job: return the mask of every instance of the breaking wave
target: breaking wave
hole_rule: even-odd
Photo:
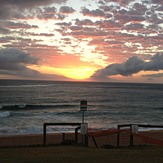
[[[8,111],[0,111],[0,118],[3,118],[10,117],[10,112]]]
[[[46,105],[40,104],[42,105],[37,104],[39,105],[31,104],[20,104],[18,105],[4,105],[0,107],[0,110],[31,110],[29,109],[33,110],[38,109],[42,109],[57,108],[62,108],[60,109],[65,108],[72,108],[77,107],[77,105],[69,104],[62,104],[52,105],[48,105],[44,104]]]

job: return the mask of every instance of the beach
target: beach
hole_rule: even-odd
[[[73,162],[77,163],[84,162],[107,162],[144,163],[163,162],[162,153],[163,155],[163,132],[162,128],[156,127],[151,129],[142,127],[147,124],[158,126],[162,125],[162,85],[144,84],[101,83],[64,82],[26,81],[13,81],[3,82],[1,81],[0,91],[1,95],[0,103],[0,162],[56,162],[63,163]],[[46,144],[44,144],[43,130],[43,124],[48,123],[81,123],[82,118],[82,113],[80,110],[80,101],[84,99],[88,101],[88,107],[85,113],[84,122],[88,124],[89,134],[88,141],[88,145],[83,145],[84,139],[79,130],[77,144],[75,140],[74,126],[48,126],[46,138]],[[119,138],[119,146],[117,146],[117,133],[105,131],[112,128],[117,129],[119,124],[139,124],[139,137],[133,134],[133,141],[131,144],[131,138],[130,131],[120,133]],[[99,136],[90,134],[90,130],[102,132]],[[105,134],[103,135],[103,130]]]
[[[59,143],[64,139],[62,134],[47,134],[47,145],[43,146],[43,134],[31,135],[24,135],[6,136],[0,137],[0,162],[18,162],[16,163],[23,162],[43,162],[74,163],[81,163],[85,162],[94,163],[104,162],[117,163],[115,162],[122,163],[135,163],[139,162],[140,163],[161,163],[163,160],[162,153],[163,155],[163,146],[160,145],[148,144],[134,138],[134,146],[129,146],[129,134],[122,132],[120,142],[121,146],[116,148],[116,138],[117,138],[116,134],[107,136],[99,137],[95,137],[97,143],[99,148],[96,147],[90,136],[88,142],[88,147],[84,146],[80,144],[77,145]],[[163,131],[147,131],[142,133],[142,134],[159,140],[163,140]],[[74,133],[67,133],[65,136],[65,140],[74,140]],[[79,144],[81,139],[80,134],[79,139]]]
[[[27,134],[25,135],[16,135],[4,136],[0,136],[0,147],[8,147],[27,146],[43,146],[43,134]],[[60,145],[61,143],[64,144],[63,140],[64,141],[68,144],[72,145],[73,143],[75,146],[75,133],[64,133],[64,139],[63,137],[63,133],[51,133],[46,135],[46,145]],[[98,147],[109,146],[116,147],[117,145],[117,134],[109,134],[107,135],[94,137],[95,140],[98,146]],[[163,130],[155,130],[151,131],[145,131],[139,132],[140,134],[148,138],[149,138],[163,142]],[[119,146],[130,146],[130,134],[128,133],[121,133],[120,135],[120,139]],[[137,146],[140,145],[163,145],[158,143],[158,144],[151,142],[151,143],[147,141],[147,142],[144,141],[140,138],[134,136],[133,139],[133,145]],[[91,135],[88,138],[88,147],[92,147],[96,148],[95,144]],[[84,143],[82,136],[79,132],[78,135],[78,144],[76,144],[76,145]]]

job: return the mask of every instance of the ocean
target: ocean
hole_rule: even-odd
[[[82,122],[82,111],[80,111],[80,103],[83,99],[87,101],[87,109],[84,113],[84,122],[87,123],[89,128],[98,129],[106,129],[116,127],[121,124],[140,124],[163,125],[163,84],[146,84],[124,83],[104,83],[82,82],[36,81],[14,80],[0,80],[0,135],[34,134],[39,134],[43,132],[43,123],[66,123],[70,122],[74,123],[78,123]],[[68,132],[74,129],[70,125],[70,127],[61,126],[63,127],[49,127],[47,132]]]

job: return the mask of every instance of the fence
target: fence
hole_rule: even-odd
[[[50,126],[76,126],[75,131],[75,143],[78,144],[78,132],[81,128],[81,124],[83,123],[44,123],[43,126],[43,145],[46,145],[47,143],[47,127]],[[86,133],[84,136],[84,139],[82,134],[82,139],[84,140],[84,144],[87,145],[88,145],[88,138]],[[62,133],[62,140],[64,143],[65,139],[65,133]]]
[[[130,146],[134,145],[134,136],[138,138],[143,140],[145,142],[154,144],[163,145],[163,141],[155,139],[156,138],[151,138],[147,136],[144,136],[138,133],[139,128],[147,128],[145,129],[149,128],[147,129],[151,128],[150,129],[156,128],[154,129],[158,128],[163,129],[163,125],[150,125],[134,124],[124,124],[122,125],[118,125],[117,128],[119,131],[121,131],[122,128],[128,128],[130,129],[125,131],[128,132],[130,135],[130,140],[129,138],[130,144],[129,142]],[[117,132],[117,146],[120,146],[120,134],[121,132]],[[136,133],[134,132],[132,127],[134,126],[137,126],[137,130]]]

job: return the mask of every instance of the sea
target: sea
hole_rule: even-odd
[[[97,129],[104,129],[115,128],[119,125],[126,124],[140,124],[163,125],[163,84],[151,84],[129,83],[107,83],[85,82],[76,82],[54,81],[42,81],[20,80],[0,80],[0,135],[37,134],[43,133],[43,123],[79,123],[83,122],[88,124],[88,128]],[[49,126],[48,131],[53,133],[68,132],[74,130],[73,126]],[[82,100],[87,101],[87,105],[83,112],[80,105]]]

